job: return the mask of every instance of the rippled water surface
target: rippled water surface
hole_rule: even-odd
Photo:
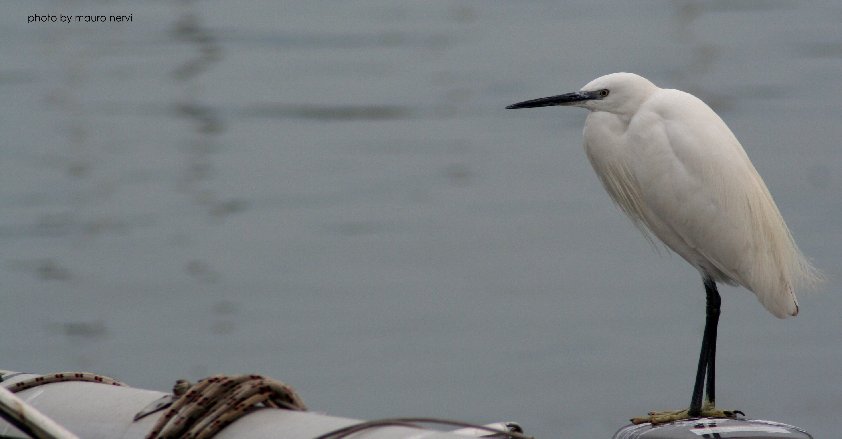
[[[713,106],[737,134],[772,191],[801,247],[830,278],[817,293],[802,295],[800,317],[783,321],[771,317],[747,291],[724,287],[718,363],[718,402],[753,416],[798,424],[818,438],[839,437],[837,420],[842,401],[842,298],[837,290],[842,262],[842,84],[842,4],[836,1],[440,2],[354,1],[350,2],[84,1],[4,2],[0,26],[0,368],[25,371],[94,370],[145,388],[168,389],[177,377],[195,379],[214,373],[263,373],[293,384],[313,409],[349,417],[438,416],[481,422],[516,420],[538,437],[607,438],[630,417],[657,408],[680,408],[688,404],[703,321],[704,293],[697,274],[679,258],[651,247],[609,202],[580,148],[584,111],[571,109],[505,111],[509,103],[577,89],[599,75],[615,71],[639,72],[659,85],[692,91]],[[131,23],[26,23],[30,14],[132,14]]]

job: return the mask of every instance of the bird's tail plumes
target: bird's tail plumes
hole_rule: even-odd
[[[760,301],[771,313],[780,318],[797,315],[799,310],[795,290],[814,287],[823,281],[823,276],[806,258],[797,247],[791,234],[766,187],[761,181],[763,197],[748,200],[751,218],[749,222],[751,229],[746,231],[755,235],[754,244],[762,247],[753,252],[755,258],[748,270],[741,270],[747,276],[739,282],[754,292]]]

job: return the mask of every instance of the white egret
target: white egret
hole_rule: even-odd
[[[614,73],[597,78],[576,92],[511,104],[508,109],[554,106],[576,106],[589,110],[584,129],[584,148],[593,167],[612,199],[649,238],[652,234],[697,269],[702,277],[706,292],[706,321],[690,408],[685,410],[649,413],[648,417],[632,419],[636,423],[659,423],[694,417],[735,417],[739,412],[715,408],[715,352],[720,303],[716,282],[743,286],[754,293],[766,309],[778,318],[797,315],[799,308],[793,289],[817,281],[820,275],[799,251],[766,186],[733,133],[713,110],[693,95],[675,89],[661,89],[645,78],[631,73]],[[707,395],[703,404],[703,389]]]

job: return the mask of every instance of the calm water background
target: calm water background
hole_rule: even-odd
[[[836,1],[571,2],[219,1],[3,2],[0,30],[0,368],[28,371],[93,370],[148,388],[167,389],[179,376],[194,379],[214,373],[263,373],[293,384],[313,409],[366,419],[400,415],[439,416],[482,422],[517,420],[538,437],[607,438],[631,416],[656,408],[680,408],[688,404],[703,321],[704,293],[697,274],[679,258],[653,249],[608,201],[581,148],[582,109],[503,110],[511,102],[575,90],[595,77],[614,71],[637,71],[662,86],[690,90],[711,104],[735,131],[770,188],[800,245],[831,280],[818,293],[802,295],[802,315],[784,322],[771,317],[747,291],[724,287],[718,377],[720,405],[803,426],[819,438],[840,437],[838,415],[842,402],[842,296],[837,292],[842,260],[842,26],[842,4]],[[131,24],[25,23],[32,14],[133,14]]]

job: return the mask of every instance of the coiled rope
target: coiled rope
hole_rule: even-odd
[[[186,390],[159,419],[146,438],[151,439],[171,439],[175,438],[196,439],[208,439],[222,429],[259,406],[300,411],[306,411],[307,407],[292,387],[278,381],[258,375],[239,375],[235,376],[215,375],[201,380]]]
[[[304,411],[308,408],[294,389],[282,382],[258,375],[215,375],[201,380],[192,386],[185,380],[178,380],[174,388],[175,400],[167,411],[163,413],[145,439],[209,439],[236,420],[260,407]],[[363,431],[381,427],[396,426],[423,429],[419,424],[440,424],[486,431],[491,434],[485,437],[519,439],[534,439],[523,434],[519,428],[515,431],[504,430],[455,420],[417,417],[383,419],[361,422],[323,434],[314,439],[342,439]],[[31,378],[15,383],[7,389],[14,393],[49,383],[76,381],[98,383],[117,386],[127,386],[122,382],[106,376],[85,372],[59,372]],[[28,419],[21,412],[11,418],[8,413],[0,413],[20,429],[33,437],[44,438],[77,439],[74,435],[57,425],[51,425],[49,418]]]

